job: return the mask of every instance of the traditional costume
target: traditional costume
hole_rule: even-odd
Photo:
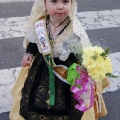
[[[51,70],[57,71],[61,76],[61,77],[65,77],[67,75],[61,69],[59,65],[63,65],[69,67],[74,63],[79,63],[80,57],[76,54],[82,50],[82,49],[91,45],[88,37],[86,33],[82,27],[80,22],[75,16],[77,8],[76,0],[72,0],[72,5],[71,12],[67,19],[68,21],[67,23],[57,35],[53,41],[53,39],[50,34],[49,23],[49,16],[46,11],[45,4],[44,0],[36,0],[32,8],[28,26],[27,31],[24,42],[24,47],[27,48],[26,52],[34,55],[34,58],[31,67],[27,67],[21,68],[21,71],[14,86],[12,91],[13,97],[13,103],[10,114],[10,120],[81,120],[96,120],[99,116],[106,115],[107,112],[105,106],[102,96],[102,90],[110,83],[106,78],[103,83],[99,83],[95,90],[95,103],[93,107],[84,113],[74,108],[76,102],[72,96],[70,89],[70,85],[60,80],[62,79],[51,72]],[[101,104],[99,102],[97,97],[97,92],[100,92]],[[100,112],[97,108],[98,102],[102,106]]]

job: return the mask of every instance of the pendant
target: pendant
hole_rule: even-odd
[[[54,46],[54,45],[56,42],[52,40],[50,40],[50,43],[53,48]]]

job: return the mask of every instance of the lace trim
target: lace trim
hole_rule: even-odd
[[[65,61],[68,57],[70,53],[70,52],[79,53],[82,49],[82,48],[90,46],[90,42],[86,33],[83,29],[81,25],[81,27],[78,31],[78,28],[76,28],[76,33],[78,33],[80,34],[78,35],[79,34],[75,35],[72,30],[72,22],[70,22],[69,25],[68,25],[64,28],[62,30],[57,37],[55,41],[56,43],[55,45],[54,43],[54,48],[52,48],[53,57],[58,57],[60,60]],[[37,43],[37,39],[34,29],[34,27],[30,27],[32,28],[30,29],[28,39],[29,37],[29,41],[37,44],[40,44],[38,43]],[[40,53],[42,52],[39,49]],[[78,21],[76,24],[79,23]],[[75,19],[76,21],[78,20],[76,19]],[[49,29],[48,32],[49,34]],[[50,33],[49,36],[50,38]],[[77,36],[81,36],[79,37]],[[47,26],[47,23],[46,24]]]

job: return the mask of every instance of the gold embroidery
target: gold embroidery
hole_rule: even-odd
[[[98,88],[97,84],[94,84],[94,94],[95,96],[94,105],[95,119],[98,120],[98,117],[100,113],[99,107],[100,109],[100,105],[99,101],[100,103],[98,93]]]
[[[67,79],[67,73],[66,69],[65,69],[61,66],[56,66],[58,67],[53,67],[53,68],[59,75],[65,79]]]

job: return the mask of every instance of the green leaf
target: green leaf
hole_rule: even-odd
[[[106,58],[109,53],[110,48],[109,50],[109,48],[104,51],[106,52],[103,52],[99,55],[102,56],[105,60]]]
[[[119,77],[110,73],[107,73],[106,76],[108,77],[117,78]]]
[[[93,55],[95,56],[92,56],[92,59],[96,60],[98,56],[97,55]]]
[[[108,55],[110,50],[109,48],[105,50],[105,54]]]

